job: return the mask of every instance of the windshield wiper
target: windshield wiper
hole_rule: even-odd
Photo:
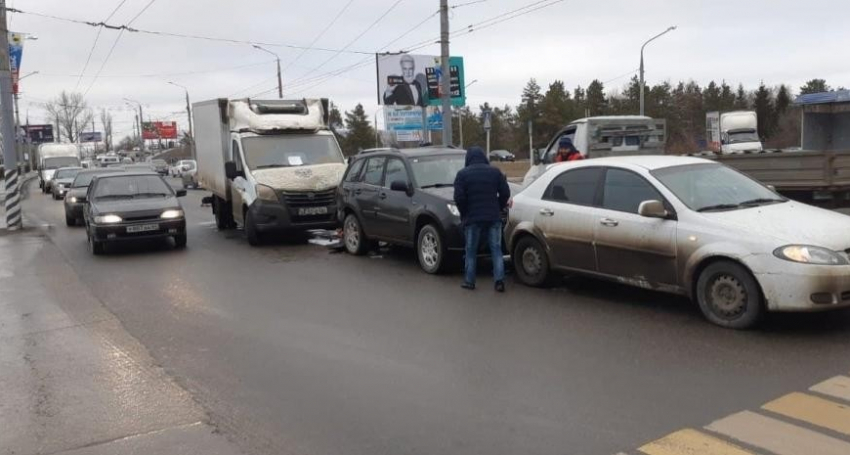
[[[754,206],[767,204],[774,203],[781,203],[786,201],[785,199],[771,198],[758,198],[742,202],[738,205],[743,206]]]
[[[145,193],[137,193],[132,197],[166,197],[170,195],[165,193],[160,193],[149,192]]]
[[[714,205],[711,205],[703,207],[697,210],[697,212],[719,211],[722,210],[730,210],[740,208],[740,204],[718,204]]]
[[[125,194],[114,194],[112,195],[104,195],[96,197],[97,200],[112,199],[131,199],[135,196],[131,195]]]
[[[254,168],[255,169],[273,168],[284,167],[291,167],[291,165],[285,164],[266,164],[264,165],[259,165]]]
[[[421,186],[422,189],[435,188],[451,187],[455,185],[452,183],[436,183],[438,184],[433,184],[429,185]]]

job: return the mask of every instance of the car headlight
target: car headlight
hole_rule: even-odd
[[[789,245],[775,249],[774,254],[778,258],[794,262],[818,265],[848,265],[848,259],[838,253],[829,249],[815,246],[803,245]]]
[[[269,201],[273,201],[277,202],[278,200],[276,192],[271,187],[257,183],[256,187],[255,187],[258,199],[263,200]]]
[[[78,201],[79,200],[75,197],[70,197],[69,202],[72,203],[77,203]]]
[[[457,217],[461,216],[460,212],[457,206],[453,203],[450,203],[446,205],[451,214]]]
[[[183,210],[177,209],[170,209],[172,210],[167,210],[162,213],[160,217],[160,218],[165,219],[174,219],[181,218],[185,215],[184,214]]]
[[[95,223],[102,224],[110,224],[119,223],[123,221],[121,217],[113,214],[108,214],[110,215],[94,216]]]

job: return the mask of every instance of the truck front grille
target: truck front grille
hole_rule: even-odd
[[[336,195],[336,189],[332,189],[328,190],[315,192],[283,192],[282,197],[283,201],[287,206],[295,208],[299,207],[320,206],[326,206],[330,205],[335,201]]]

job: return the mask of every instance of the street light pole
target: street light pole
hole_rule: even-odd
[[[186,103],[186,109],[188,121],[188,133],[191,140],[191,147],[193,158],[195,158],[194,144],[193,127],[193,121],[192,116],[190,99],[188,89],[184,86],[177,84],[173,82],[169,81],[168,84],[184,89],[185,93]]]
[[[459,145],[462,150],[464,148],[463,144],[464,140],[463,133],[463,116],[461,111],[461,115],[458,116],[459,130]],[[467,89],[478,81],[477,78],[469,83],[463,88],[465,93]]]
[[[640,59],[640,70],[639,68],[640,75],[640,114],[641,116],[645,115],[645,107],[644,88],[645,84],[644,79],[644,49],[649,43],[662,36],[672,31],[677,29],[677,26],[671,26],[663,32],[655,36],[648,40],[643,44],[641,48]]]
[[[144,133],[143,124],[144,124],[143,115],[142,105],[140,102],[126,98],[124,98],[124,102],[134,103],[138,105],[139,113],[139,126],[140,142],[142,155],[144,155],[146,150],[144,137]]]
[[[282,74],[281,69],[280,60],[279,56],[275,53],[268,50],[256,44],[252,44],[253,48],[263,51],[272,55],[276,58],[277,71],[278,93],[279,99],[283,99],[282,84]]]

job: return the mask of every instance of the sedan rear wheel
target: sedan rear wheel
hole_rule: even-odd
[[[513,254],[514,266],[518,277],[521,282],[529,286],[536,287],[545,287],[550,281],[550,268],[547,254],[541,243],[532,237],[525,237],[520,239],[515,248]]]
[[[744,329],[749,328],[757,324],[765,313],[760,287],[750,273],[741,265],[728,261],[721,261],[710,265],[700,274],[697,284],[697,299],[701,310],[706,318],[710,321],[721,326],[734,329]]]

